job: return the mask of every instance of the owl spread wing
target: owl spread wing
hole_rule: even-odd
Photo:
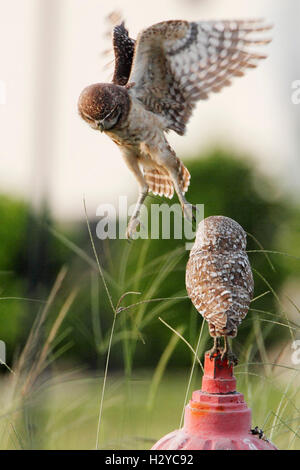
[[[235,76],[242,76],[247,68],[255,68],[259,60],[267,57],[251,51],[248,46],[267,44],[271,39],[254,38],[251,34],[264,32],[272,27],[264,24],[263,20],[252,20],[189,22],[180,20],[162,22],[148,28],[139,34],[136,44],[132,68],[129,80],[133,85],[130,92],[143,103],[147,109],[162,116],[167,123],[167,129],[172,129],[182,136],[197,100],[207,99],[210,92],[219,92],[223,87],[231,84],[230,79]]]
[[[111,72],[111,68],[114,67],[113,78],[108,79],[113,82],[112,83],[123,86],[127,84],[131,71],[135,46],[135,40],[129,37],[129,33],[125,25],[122,15],[119,11],[113,10],[106,18],[107,28],[104,36],[105,40],[109,39],[113,44],[113,49],[110,47],[106,50],[102,52],[102,56],[108,56],[110,60],[103,68],[105,70]]]
[[[125,28],[124,21],[121,24],[114,27],[113,34],[113,42],[115,61],[115,65],[114,74],[112,82],[115,84],[123,86],[127,84],[131,71],[135,47],[135,40],[131,39],[129,36],[128,30]]]

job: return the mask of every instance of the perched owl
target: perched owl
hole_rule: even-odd
[[[113,33],[113,42],[115,58],[115,70],[112,84],[100,83],[89,86],[81,93],[78,104],[79,115],[94,129],[106,133],[120,148],[126,163],[137,179],[139,190],[139,199],[127,229],[127,237],[132,237],[139,223],[140,209],[149,191],[172,199],[175,188],[185,216],[191,220],[194,215],[194,206],[188,203],[184,196],[189,186],[190,174],[168,143],[166,133],[171,130],[182,136],[185,132],[187,123],[198,100],[205,100],[213,92],[218,92],[224,87],[230,85],[233,77],[242,76],[246,69],[256,67],[260,59],[267,57],[252,51],[251,47],[268,43],[270,39],[262,38],[260,34],[271,28],[261,20],[214,21],[191,22],[176,20],[158,23],[141,32],[136,41],[130,38],[123,22],[115,27]]]
[[[215,354],[220,355],[222,352],[222,358],[226,358],[234,364],[238,361],[230,349],[228,342],[228,337],[236,337],[238,327],[247,314],[253,296],[254,284],[250,263],[246,251],[246,234],[242,227],[232,219],[221,216],[213,216],[205,219],[199,224],[195,243],[191,251],[186,270],[186,286],[188,294],[197,310],[209,324],[209,333],[214,339],[214,348],[210,351],[211,357]],[[223,335],[224,339],[224,349],[220,350],[220,339]]]

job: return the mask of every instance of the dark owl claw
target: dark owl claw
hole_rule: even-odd
[[[226,349],[224,349],[221,355],[221,361],[226,360],[228,361],[228,365],[231,366],[231,365],[234,366],[238,364],[238,360],[236,355],[231,351],[226,351]]]
[[[182,206],[184,217],[192,223],[196,223],[198,211],[196,205],[192,205],[192,204],[187,203]]]
[[[219,350],[217,349],[213,349],[208,351],[209,355],[209,356],[211,360],[215,358],[215,359],[219,359],[221,358],[221,354]]]
[[[216,359],[220,359],[221,357],[221,352],[219,348],[215,346],[214,347],[207,351],[207,353],[208,353],[211,360],[215,358]]]
[[[200,215],[196,205],[192,205],[193,211],[193,222],[196,223],[197,221],[197,215],[201,216]]]

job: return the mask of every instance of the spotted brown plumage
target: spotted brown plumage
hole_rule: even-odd
[[[166,133],[171,130],[183,135],[197,101],[207,99],[211,92],[218,92],[224,87],[230,85],[233,77],[242,76],[247,69],[256,67],[260,59],[267,57],[253,51],[251,46],[267,44],[270,40],[264,38],[260,35],[270,28],[261,20],[214,21],[190,22],[178,20],[155,24],[140,33],[136,41],[130,38],[128,32],[123,23],[115,27],[113,37],[115,57],[115,72],[112,84],[96,84],[85,89],[79,99],[78,107],[81,116],[91,127],[105,132],[120,148],[126,163],[136,178],[139,186],[139,198],[127,231],[128,238],[133,235],[138,224],[140,209],[149,191],[172,198],[175,190],[183,209],[184,215],[188,218],[193,218],[193,206],[186,201],[185,196],[190,180],[190,174],[168,143]]]
[[[130,107],[130,99],[126,91],[123,87],[112,84],[94,84],[84,89],[80,96],[78,107],[79,113],[83,119],[87,119],[93,122],[97,122],[106,118],[116,106],[120,106],[122,109],[122,115],[123,119],[127,118]]]
[[[250,263],[246,251],[246,234],[242,227],[232,219],[221,216],[213,216],[205,219],[199,224],[195,243],[191,251],[186,270],[186,286],[188,294],[197,310],[204,318],[208,322],[210,335],[215,339],[212,354],[219,350],[219,337],[225,337],[225,354],[233,354],[228,350],[227,337],[236,337],[238,327],[247,314],[253,296],[254,284]]]

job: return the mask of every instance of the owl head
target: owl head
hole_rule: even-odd
[[[222,216],[211,216],[200,222],[197,230],[196,239],[193,250],[222,251],[246,250],[246,233],[242,227],[237,222],[230,218]]]
[[[129,112],[130,104],[129,97],[126,88],[113,84],[108,84],[101,83],[88,86],[82,92],[78,101],[78,110],[80,115],[93,129],[100,130],[101,132],[111,130],[119,124],[121,120],[125,120]]]

